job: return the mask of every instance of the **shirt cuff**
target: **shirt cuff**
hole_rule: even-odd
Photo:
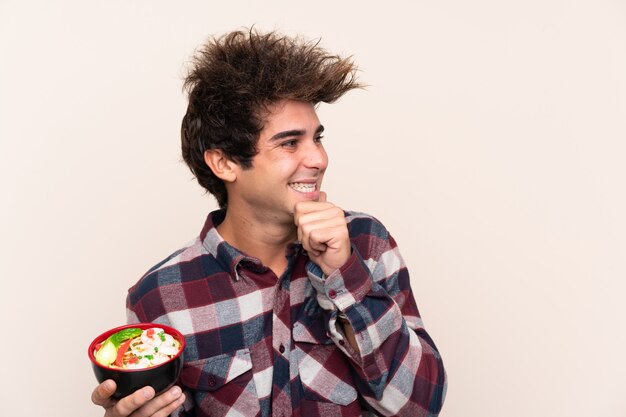
[[[312,284],[317,292],[317,298],[321,307],[327,310],[335,310],[344,311],[353,304],[361,302],[372,286],[372,279],[368,268],[355,247],[353,246],[351,255],[344,265],[331,273],[328,277],[325,277],[320,267],[311,262],[307,266],[307,273]]]

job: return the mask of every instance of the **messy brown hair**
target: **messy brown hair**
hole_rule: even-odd
[[[361,87],[356,78],[357,68],[350,59],[330,54],[319,46],[319,41],[313,42],[281,35],[275,32],[263,33],[252,29],[245,31],[236,31],[217,38],[211,38],[194,56],[191,69],[185,80],[184,86],[189,96],[189,104],[181,126],[181,141],[183,158],[200,184],[209,192],[215,196],[220,207],[226,209],[228,201],[225,185],[204,162],[204,151],[211,149],[220,149],[229,159],[238,163],[245,169],[252,168],[252,159],[257,153],[256,144],[267,114],[266,110],[272,102],[287,99],[305,101],[315,105],[321,102],[332,103],[349,90]]]

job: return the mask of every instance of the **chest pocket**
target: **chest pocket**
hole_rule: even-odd
[[[296,348],[292,351],[292,357],[297,363],[304,399],[320,402],[328,402],[344,406],[356,401],[357,395],[350,371],[349,360],[334,343],[326,333],[325,314],[321,311],[307,315],[301,315],[294,325],[292,333]]]
[[[253,378],[252,365],[249,349],[246,348],[216,356],[185,363],[181,376],[181,383],[192,390],[195,398],[195,406],[203,410],[220,409],[226,407],[236,406],[236,409],[246,415],[255,415],[260,409]]]

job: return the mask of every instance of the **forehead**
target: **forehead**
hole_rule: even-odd
[[[310,130],[314,132],[320,124],[320,122],[313,105],[307,102],[291,100],[284,100],[268,105],[267,111],[263,128],[260,134],[260,138],[267,138],[286,130],[303,130],[308,132]]]

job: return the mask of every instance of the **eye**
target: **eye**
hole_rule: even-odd
[[[280,146],[283,147],[294,147],[296,146],[298,142],[296,139],[291,139],[293,140],[288,140],[281,143]]]
[[[320,136],[316,136],[314,139],[316,143],[321,143],[323,138],[325,137],[322,135],[318,135]]]

